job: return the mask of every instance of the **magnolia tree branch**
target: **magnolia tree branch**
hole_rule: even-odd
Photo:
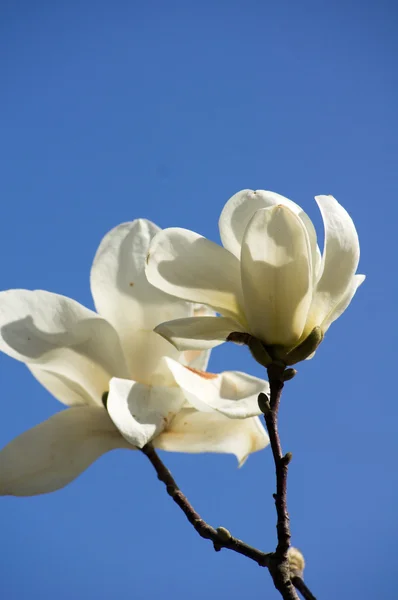
[[[277,568],[275,553],[265,553],[232,536],[228,530],[222,527],[215,529],[204,521],[195,510],[178,486],[170,471],[162,461],[151,444],[148,444],[141,449],[153,466],[157,474],[159,480],[165,484],[167,492],[173,499],[202,538],[212,540],[215,551],[219,551],[223,548],[231,550],[245,556],[254,561],[261,567],[267,567],[271,573]],[[316,600],[308,589],[299,575],[295,575],[292,579],[293,584],[302,594],[305,600]]]
[[[178,486],[171,473],[159,457],[151,444],[148,444],[140,450],[145,454],[152,464],[156,471],[159,480],[165,484],[168,493],[183,512],[200,536],[213,542],[214,549],[219,552],[223,547],[243,555],[253,560],[263,567],[268,567],[270,554],[265,553],[255,548],[232,536],[228,530],[222,527],[215,529],[204,521],[195,510]]]
[[[283,375],[285,366],[272,363],[267,369],[270,387],[270,399],[264,394],[259,395],[259,406],[263,413],[270,440],[270,444],[275,464],[276,480],[276,492],[274,496],[277,515],[277,546],[268,567],[275,586],[285,600],[299,600],[298,596],[292,583],[288,557],[288,552],[290,545],[290,524],[287,506],[287,481],[288,465],[292,457],[290,453],[283,455],[278,429],[278,413],[282,390],[284,385]]]
[[[304,600],[316,600],[316,598],[312,593],[303,580],[300,576],[292,576],[291,580],[296,589],[300,592]]]
[[[295,587],[300,591],[306,600],[316,600],[305,584],[301,577],[292,574],[290,567],[288,553],[291,539],[290,522],[287,505],[287,486],[288,466],[292,457],[291,453],[283,454],[278,429],[278,414],[281,396],[284,385],[285,364],[272,363],[267,369],[270,387],[270,395],[269,399],[264,393],[259,395],[259,406],[263,413],[270,440],[270,444],[275,464],[276,480],[276,491],[274,497],[277,514],[277,547],[270,559],[268,567],[275,586],[285,600],[299,600]]]
[[[254,561],[260,566],[268,568],[276,588],[280,593],[284,600],[299,600],[295,588],[299,590],[305,600],[316,600],[298,573],[292,573],[288,553],[290,545],[290,523],[287,506],[287,485],[288,465],[292,457],[291,453],[283,454],[278,431],[278,413],[282,390],[284,385],[284,365],[273,364],[268,367],[268,374],[270,386],[270,399],[264,394],[259,395],[259,406],[263,413],[270,440],[270,444],[275,464],[276,478],[276,492],[274,496],[277,513],[277,536],[278,542],[275,552],[265,553],[232,536],[228,530],[222,527],[215,529],[203,520],[190,503],[178,486],[170,471],[162,461],[151,444],[144,446],[141,451],[150,461],[156,471],[159,480],[165,484],[167,492],[183,512],[188,520],[202,538],[211,540],[216,551],[225,548],[241,554]]]

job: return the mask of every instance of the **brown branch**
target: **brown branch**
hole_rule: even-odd
[[[263,413],[270,440],[270,443],[275,465],[276,479],[276,492],[274,496],[277,515],[277,537],[278,541],[276,550],[270,562],[269,569],[275,586],[281,594],[284,600],[299,600],[290,576],[288,553],[291,535],[290,530],[290,521],[287,506],[287,483],[288,465],[292,457],[290,453],[283,455],[278,429],[278,412],[284,381],[283,377],[285,366],[273,363],[267,368],[270,387],[270,396],[269,400],[264,394],[260,394],[259,403]]]
[[[302,578],[298,576],[292,576],[291,580],[296,589],[300,592],[304,599],[305,600],[316,600],[316,598],[309,589],[306,585]]]
[[[203,520],[190,503],[178,486],[170,471],[162,461],[151,444],[147,444],[141,450],[153,465],[159,480],[165,484],[167,492],[183,512],[188,520],[202,538],[211,540],[216,551],[226,548],[245,556],[254,561],[260,566],[268,568],[276,588],[280,593],[284,600],[299,600],[295,588],[299,590],[305,600],[316,600],[300,576],[295,573],[292,577],[288,556],[288,552],[290,545],[290,524],[287,506],[287,481],[288,465],[292,457],[290,453],[283,455],[278,430],[278,410],[284,382],[283,378],[284,368],[274,364],[268,368],[270,387],[270,399],[264,394],[259,395],[259,405],[264,414],[275,464],[277,488],[274,496],[277,513],[277,533],[278,543],[275,553],[265,553],[232,536],[228,530],[222,527],[215,529]]]
[[[178,486],[171,473],[167,468],[159,457],[151,444],[147,444],[141,450],[147,457],[155,469],[159,480],[165,484],[168,493],[184,513],[188,520],[202,538],[211,540],[216,551],[226,548],[243,555],[250,559],[255,561],[259,566],[268,567],[270,554],[264,553],[257,549],[234,537],[226,529],[222,527],[215,529],[204,521],[195,510]]]

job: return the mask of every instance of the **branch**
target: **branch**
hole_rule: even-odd
[[[268,369],[270,388],[270,399],[264,394],[259,395],[259,405],[264,414],[275,464],[277,487],[274,497],[277,513],[277,531],[278,543],[275,553],[265,553],[232,536],[228,530],[222,527],[215,529],[203,520],[190,503],[178,486],[171,473],[162,461],[151,444],[145,445],[141,450],[150,461],[156,472],[159,480],[165,484],[167,492],[183,512],[188,520],[202,538],[211,540],[216,551],[226,548],[244,556],[254,561],[260,566],[268,568],[276,588],[285,600],[299,600],[295,588],[299,590],[305,600],[316,600],[298,573],[291,572],[288,554],[290,543],[290,523],[287,506],[287,483],[288,465],[292,457],[291,452],[283,456],[278,430],[278,412],[281,395],[284,384],[283,376],[285,367],[273,364]]]
[[[316,598],[309,589],[306,585],[302,578],[298,576],[292,576],[291,580],[296,589],[300,592],[304,599],[305,600],[316,600]]]
[[[270,387],[270,400],[262,393],[259,397],[259,405],[263,413],[270,440],[270,443],[275,465],[276,479],[276,492],[274,496],[277,515],[277,532],[278,544],[270,562],[269,569],[275,586],[281,594],[284,600],[299,600],[290,577],[288,554],[291,536],[290,529],[290,521],[287,506],[287,485],[288,465],[292,457],[291,453],[283,454],[278,431],[278,412],[284,381],[283,377],[285,366],[273,363],[268,368],[268,375]]]
[[[141,450],[147,457],[155,469],[159,480],[165,484],[168,493],[184,513],[188,520],[202,538],[212,540],[215,551],[220,551],[223,547],[243,555],[250,559],[255,561],[259,566],[268,567],[270,554],[264,553],[255,548],[232,536],[228,530],[222,527],[215,529],[204,521],[195,510],[178,486],[171,473],[164,464],[151,444],[147,444]]]

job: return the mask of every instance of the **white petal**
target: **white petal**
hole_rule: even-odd
[[[247,227],[242,244],[242,254],[241,263],[245,310],[249,323],[251,332],[268,344],[278,344],[289,346],[297,342],[303,330],[312,296],[312,276],[310,250],[307,232],[300,218],[285,206],[281,205],[257,211]]]
[[[207,413],[199,412],[192,408],[183,408],[172,421],[168,429],[155,439],[154,445],[160,449],[177,452],[196,453],[210,452],[235,454],[241,466],[250,453],[260,450],[267,446],[269,442],[269,438],[258,417],[254,417],[241,420],[231,419],[217,412]]]
[[[242,313],[239,305],[241,292],[239,261],[225,249],[197,234],[188,230],[177,228],[171,228],[158,233],[151,244],[147,261],[146,273],[149,281],[163,291],[186,300],[203,303],[210,306],[220,313],[237,318]]]
[[[116,429],[104,408],[82,406],[63,410],[42,423],[18,436],[0,451],[0,495],[29,496],[51,492],[63,487],[73,480],[104,453],[116,448],[131,448]]]
[[[147,281],[144,270],[146,258],[151,240],[160,230],[156,225],[144,219],[140,219],[120,225],[109,232],[102,241],[95,256],[91,272],[91,288],[97,310],[115,327],[121,339],[129,369],[129,376],[133,379],[150,384],[152,374],[162,356],[167,355],[177,359],[179,354],[173,347],[160,337],[153,333],[153,328],[163,321],[191,316],[193,307],[186,302],[175,299],[154,287]]]
[[[178,388],[151,386],[145,385],[129,380],[113,378],[110,383],[110,389],[107,404],[107,409],[112,420],[124,438],[132,445],[141,448],[161,432],[180,409],[184,402],[184,397]]]
[[[93,400],[88,391],[75,381],[57,373],[54,373],[33,365],[27,365],[29,369],[34,376],[52,395],[63,403],[69,406],[73,406],[93,404]],[[99,397],[94,403],[100,405]],[[102,390],[107,392],[108,386]]]
[[[366,277],[358,274],[359,275],[355,275],[351,281],[351,285],[347,288],[345,296],[341,299],[340,303],[336,305],[329,315],[324,320],[321,325],[323,331],[326,332],[327,330],[334,321],[341,316],[341,315],[346,309],[350,303],[356,292],[359,286],[362,284]]]
[[[108,387],[109,379],[114,375],[125,376],[126,368],[119,338],[111,324],[80,304],[66,297],[44,291],[11,290],[0,293],[0,350],[32,367],[33,374],[60,400],[68,404],[76,403],[79,390],[85,390],[81,395],[81,403],[89,401],[101,405],[101,396]],[[37,369],[41,369],[54,375],[64,382],[69,381],[74,388],[69,400],[64,384],[59,395],[56,386],[49,383],[49,378],[44,383],[45,374],[41,375]]]
[[[196,369],[202,370],[206,370],[210,357],[211,349],[203,350],[196,350],[191,349],[183,351],[183,352],[179,359],[181,363]],[[193,304],[193,317],[201,317],[205,316],[210,317],[216,317],[216,312],[208,307],[204,305],[200,304]]]
[[[352,284],[352,279],[358,266],[360,251],[357,233],[353,221],[344,208],[331,196],[316,196],[316,200],[321,211],[325,229],[325,243],[319,280],[315,291],[309,319],[314,326],[321,323],[340,302]]]
[[[185,319],[181,319],[160,324],[155,329],[156,333],[168,340],[180,350],[193,349],[207,349],[212,348],[226,341],[229,334],[233,332],[245,332],[240,324],[228,317],[192,317]]]
[[[269,386],[268,382],[241,372],[224,372],[220,374],[214,374],[201,371],[193,370],[170,359],[166,359],[168,366],[174,377],[176,382],[183,391],[186,399],[190,405],[200,411],[207,412],[218,412],[230,418],[243,419],[261,414],[258,404],[258,396],[260,392],[269,393]]]
[[[245,231],[248,224],[257,210],[279,205],[285,206],[289,209],[301,219],[307,231],[311,248],[312,262],[314,267],[313,272],[316,273],[320,262],[320,253],[317,244],[317,238],[315,229],[311,220],[301,207],[287,198],[279,194],[273,192],[262,190],[253,190],[247,189],[239,192],[230,198],[224,207],[219,220],[219,226],[221,239],[224,247],[240,259],[241,253],[241,247]]]

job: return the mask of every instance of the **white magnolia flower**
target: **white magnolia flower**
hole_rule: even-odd
[[[10,442],[0,453],[0,494],[31,495],[53,491],[69,483],[102,454],[115,448],[141,448],[150,441],[159,448],[171,451],[192,452],[227,452],[235,454],[242,463],[249,453],[267,446],[268,438],[258,418],[257,395],[268,390],[268,383],[240,372],[227,372],[217,375],[205,373],[209,352],[180,352],[153,332],[153,327],[161,321],[194,315],[195,305],[169,297],[148,283],[143,269],[150,242],[159,229],[149,221],[137,220],[117,227],[105,236],[96,254],[91,273],[91,289],[98,314],[66,297],[43,291],[11,290],[0,293],[0,350],[25,363],[33,374],[56,398],[69,407]]]
[[[149,281],[161,290],[182,299],[205,303],[223,316],[191,317],[164,323],[155,328],[157,332],[181,350],[189,348],[201,349],[210,348],[223,342],[234,332],[248,333],[268,346],[280,346],[287,352],[305,340],[315,327],[320,327],[320,336],[344,312],[365,276],[355,274],[359,259],[359,242],[353,221],[343,207],[331,196],[317,196],[316,200],[321,211],[325,229],[325,242],[322,256],[318,247],[315,229],[310,219],[297,204],[278,194],[265,191],[243,190],[232,197],[224,207],[219,222],[220,234],[224,248],[191,231],[177,228],[167,229],[157,234],[151,245],[147,261],[146,273]]]

